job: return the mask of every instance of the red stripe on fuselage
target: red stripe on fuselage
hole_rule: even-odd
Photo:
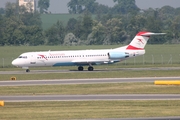
[[[125,49],[130,50],[145,50],[142,48],[137,48],[133,46],[130,45]]]

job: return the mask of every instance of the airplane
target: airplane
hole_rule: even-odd
[[[110,64],[116,63],[131,58],[146,54],[145,53],[145,49],[144,48],[149,38],[154,35],[163,35],[167,33],[156,33],[144,31],[142,31],[138,33],[130,43],[130,44],[125,46],[112,49],[89,50],[81,50],[61,51],[52,51],[34,52],[30,52],[22,53],[19,57],[12,61],[12,65],[26,69],[26,72],[30,72],[29,67],[33,67],[50,66],[78,66],[78,71],[82,71],[84,70],[83,66],[89,66],[87,71],[92,71],[94,70],[93,65]]]

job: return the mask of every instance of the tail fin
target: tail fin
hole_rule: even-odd
[[[134,38],[131,42],[127,47],[126,49],[129,50],[143,50],[145,46],[146,45],[148,40],[150,37],[150,36],[155,35],[163,35],[167,33],[156,33],[141,31],[143,32],[139,32]]]

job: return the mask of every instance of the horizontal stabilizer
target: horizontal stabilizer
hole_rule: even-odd
[[[146,33],[141,33],[138,35],[142,36],[146,36],[159,35],[165,35],[167,33],[156,33],[148,32],[144,32]]]

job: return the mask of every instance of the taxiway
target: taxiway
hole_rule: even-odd
[[[28,86],[33,85],[31,86],[38,85],[57,85],[74,84],[97,84],[102,83],[100,84],[105,83],[121,83],[138,82],[154,82],[156,80],[180,80],[180,77],[141,77],[139,78],[102,78],[86,79],[61,79],[45,80],[24,80],[8,81],[0,81],[0,86]]]
[[[106,94],[101,95],[101,94],[99,95],[27,95],[19,96],[21,95],[13,96],[0,96],[0,99],[2,99],[7,102],[24,102],[41,101],[87,101],[104,100],[137,100],[180,100],[180,94],[123,94],[110,94],[104,95]]]

